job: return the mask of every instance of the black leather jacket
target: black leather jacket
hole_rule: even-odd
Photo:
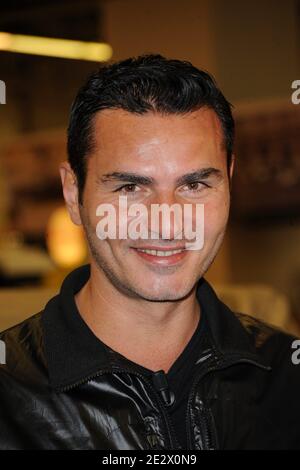
[[[74,294],[88,280],[90,266],[83,266],[69,275],[64,282],[60,294],[49,301],[44,310],[0,335],[6,346],[6,364],[0,366],[0,449],[148,449],[176,449],[176,442],[166,406],[158,392],[135,364],[110,349],[93,335],[81,318],[75,306]],[[189,449],[300,449],[300,366],[293,365],[291,359],[293,338],[245,315],[235,314],[219,300],[208,283],[202,278],[198,285],[197,294],[207,325],[204,342],[195,365],[195,373],[191,385],[186,420]]]

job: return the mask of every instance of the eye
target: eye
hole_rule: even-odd
[[[197,192],[201,191],[204,187],[208,187],[209,186],[205,184],[200,182],[193,182],[189,183],[183,188],[189,191]]]
[[[139,191],[140,190],[137,185],[132,183],[133,184],[127,184],[120,187],[115,191],[117,191],[127,193],[134,193]]]

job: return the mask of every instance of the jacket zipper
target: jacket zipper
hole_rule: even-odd
[[[271,370],[271,367],[262,364],[252,359],[245,358],[241,358],[230,361],[226,360],[224,365],[216,365],[215,363],[200,373],[198,375],[194,381],[189,397],[188,401],[186,417],[186,423],[187,437],[188,449],[192,450],[191,425],[189,425],[190,417],[190,411],[191,407],[196,391],[197,386],[199,382],[204,376],[213,371],[223,370],[234,365],[245,363],[257,366],[265,370]],[[214,430],[210,428],[209,421],[207,416],[207,412],[204,405],[201,407],[199,419],[200,421],[200,426],[204,443],[204,450],[215,450],[216,448],[217,439],[214,434]],[[215,357],[212,362],[216,360]]]
[[[158,405],[164,419],[167,431],[170,444],[170,450],[182,449],[177,439],[172,421],[166,413],[164,405],[158,393],[154,387],[148,379],[143,375],[135,371],[129,369],[125,369],[115,368],[114,370],[110,369],[103,369],[97,373],[86,377],[76,382],[71,385],[59,388],[59,391],[64,392],[69,391],[94,379],[106,373],[112,373],[116,372],[123,373],[128,373],[134,375],[138,377],[145,382],[146,382],[156,398]]]
[[[177,440],[173,424],[166,412],[165,407],[157,391],[148,379],[143,375],[130,369],[124,369],[116,368],[112,370],[107,368],[100,371],[76,382],[71,385],[58,388],[62,392],[66,392],[92,380],[106,373],[112,373],[116,372],[132,374],[138,377],[142,380],[147,383],[157,400],[158,405],[162,413],[166,427],[170,444],[170,450],[181,450],[182,448]],[[201,372],[194,380],[188,401],[186,417],[186,424],[188,449],[193,451],[192,447],[191,430],[189,424],[190,409],[199,381],[207,374],[213,371],[223,370],[230,366],[242,363],[246,363],[254,365],[266,370],[271,370],[271,368],[263,365],[251,359],[246,358],[229,361],[227,360],[223,366],[215,365],[216,358],[213,358],[214,365]],[[213,450],[215,445],[216,440],[213,435],[213,431],[209,427],[208,420],[205,409],[203,407],[200,414],[200,424],[201,430],[204,435],[205,450]]]

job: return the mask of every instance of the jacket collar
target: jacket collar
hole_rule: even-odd
[[[96,337],[83,320],[77,308],[74,296],[82,288],[89,278],[90,274],[90,265],[84,265],[71,272],[64,280],[58,295],[52,298],[46,305],[42,315],[45,351],[48,365],[50,383],[53,388],[60,390],[74,386],[105,370],[112,370],[120,368],[133,369],[138,373],[145,370],[111,349]],[[201,362],[207,357],[213,358],[216,364],[238,362],[242,361],[254,363],[264,368],[268,368],[257,352],[252,336],[247,331],[229,308],[220,301],[212,288],[205,279],[201,277],[197,287],[197,297],[201,307],[201,313],[205,318],[206,331],[205,336],[205,348],[199,351],[199,358],[197,362]]]

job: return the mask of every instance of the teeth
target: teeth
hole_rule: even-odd
[[[137,250],[154,256],[170,256],[179,253],[183,251],[182,249],[169,251],[150,250],[147,249],[139,249]]]

